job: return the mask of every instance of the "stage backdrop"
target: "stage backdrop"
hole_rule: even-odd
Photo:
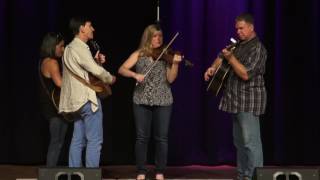
[[[169,165],[184,165],[197,164],[208,165],[235,164],[235,150],[232,143],[231,119],[228,114],[218,110],[219,98],[206,91],[207,84],[203,79],[203,73],[216,57],[218,52],[228,44],[231,37],[235,37],[234,18],[242,12],[250,12],[255,16],[257,34],[268,50],[268,58],[265,79],[268,92],[267,112],[262,117],[261,129],[265,161],[265,165],[315,165],[320,163],[319,149],[319,118],[318,111],[320,75],[319,50],[319,16],[320,6],[318,0],[297,1],[255,0],[220,0],[160,0],[160,23],[163,29],[166,44],[176,32],[180,33],[172,45],[172,49],[181,51],[187,59],[194,63],[194,68],[188,68],[181,65],[179,75],[172,87],[174,98],[174,105],[169,137]],[[108,60],[105,68],[117,76],[117,81],[113,88],[114,95],[103,101],[104,121],[104,140],[101,165],[134,164],[134,145],[135,137],[132,110],[132,92],[135,84],[134,80],[122,77],[117,74],[118,68],[138,45],[144,27],[157,21],[157,0],[127,1],[102,1],[92,0],[89,4],[75,1],[50,0],[46,1],[34,0],[25,1],[19,0],[0,0],[0,31],[1,63],[0,70],[2,101],[0,124],[0,164],[44,164],[48,141],[48,124],[40,115],[38,103],[38,61],[41,38],[47,31],[61,31],[68,42],[72,39],[67,27],[69,19],[76,15],[85,15],[90,17],[96,30],[95,36]],[[66,165],[68,146],[72,131],[71,123],[60,164]],[[150,163],[154,162],[152,157],[154,148],[151,143],[150,150]]]

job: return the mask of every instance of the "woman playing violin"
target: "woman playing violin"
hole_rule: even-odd
[[[118,71],[122,76],[134,78],[137,82],[136,86],[133,93],[133,110],[135,119],[136,137],[135,151],[137,172],[137,179],[142,180],[146,179],[147,170],[145,166],[147,161],[147,150],[152,128],[155,142],[155,179],[160,180],[165,179],[163,174],[167,163],[168,135],[168,131],[172,107],[173,99],[170,84],[174,82],[178,74],[178,70],[179,64],[182,60],[182,56],[178,54],[174,54],[171,62],[164,60],[162,56],[158,57],[154,56],[156,48],[162,48],[163,44],[163,33],[159,26],[153,24],[146,27],[143,33],[138,50],[134,51],[129,57],[121,66]],[[131,70],[135,66],[135,71]]]

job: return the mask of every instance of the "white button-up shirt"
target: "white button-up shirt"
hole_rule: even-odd
[[[91,108],[94,113],[98,108],[98,102],[96,92],[76,79],[70,72],[71,71],[78,76],[84,79],[89,83],[89,76],[88,72],[100,79],[105,83],[112,83],[112,75],[101,66],[97,64],[93,58],[89,48],[87,44],[78,38],[74,38],[72,42],[66,46],[63,57],[63,72],[61,90],[59,106],[59,112],[74,112],[80,109],[83,105],[89,101],[91,102]],[[68,69],[65,67],[67,65]]]

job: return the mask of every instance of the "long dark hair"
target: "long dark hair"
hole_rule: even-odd
[[[56,45],[60,43],[60,42],[64,40],[62,35],[60,33],[50,32],[46,34],[43,39],[42,42],[40,49],[40,58],[42,59],[48,57],[52,58],[56,58],[55,52],[56,50]]]

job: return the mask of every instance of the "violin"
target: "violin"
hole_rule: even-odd
[[[185,66],[190,67],[194,66],[192,65],[194,64],[190,61],[186,59],[184,59],[184,55],[179,51],[175,51],[171,49],[167,49],[162,55],[163,56],[159,59],[162,60],[163,60],[170,64],[174,63],[173,62],[174,55],[178,55],[182,57],[182,59],[185,63]],[[159,47],[161,48],[157,48],[153,49],[150,55],[154,60],[158,58],[160,56],[164,49],[163,47]]]
[[[147,54],[147,56],[153,57],[154,61],[149,67],[144,74],[146,76],[148,75],[158,60],[159,61],[161,59],[165,60],[169,63],[172,64],[173,62],[173,58],[175,54],[177,51],[175,53],[171,53],[175,51],[168,50],[169,46],[170,46],[179,34],[179,32],[178,31],[175,35],[165,47],[163,46],[159,48],[155,49],[150,53],[152,54]],[[189,60],[188,62],[185,58],[185,66],[187,66],[192,67],[193,65]],[[163,58],[164,54],[166,58]],[[165,55],[166,54],[168,55]]]

